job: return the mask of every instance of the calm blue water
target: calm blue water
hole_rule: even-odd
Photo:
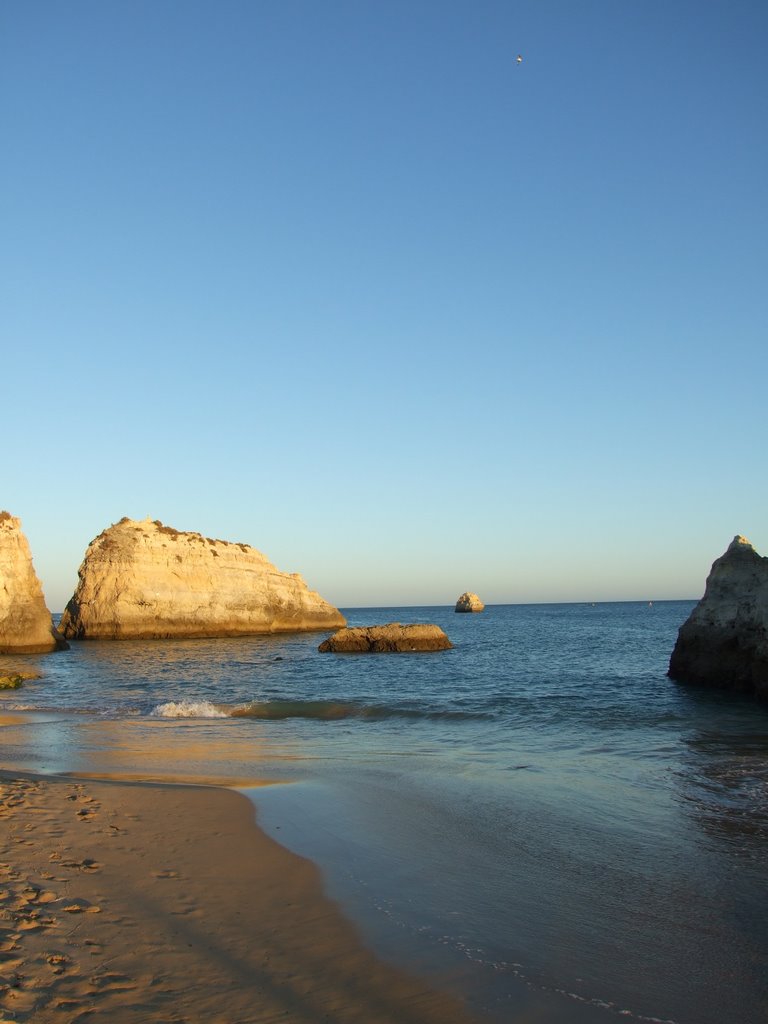
[[[609,1021],[619,1016],[690,1024],[755,1023],[768,1019],[768,709],[742,696],[679,687],[665,677],[669,654],[692,601],[582,605],[492,606],[480,615],[457,615],[450,608],[348,610],[350,625],[427,620],[442,625],[456,646],[449,652],[398,655],[319,655],[320,635],[207,641],[86,643],[45,659],[16,659],[39,665],[46,677],[2,698],[0,709],[25,708],[23,724],[3,728],[3,763],[38,770],[289,780],[294,784],[251,791],[263,827],[280,841],[321,864],[330,890],[381,953],[468,995],[478,1012],[496,1020]]]

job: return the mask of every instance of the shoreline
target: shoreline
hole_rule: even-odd
[[[470,1024],[473,1019],[460,1000],[378,959],[364,944],[359,932],[325,894],[319,868],[276,843],[257,826],[252,802],[243,794],[214,785],[143,782],[64,775],[49,776],[1,768],[0,783],[0,1021],[75,1022],[108,1019],[116,1024],[183,1024],[315,1024],[320,1021]]]

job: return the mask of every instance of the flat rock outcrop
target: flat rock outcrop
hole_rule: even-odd
[[[301,575],[281,573],[262,553],[247,545],[206,538],[199,533],[181,532],[149,519],[138,521],[124,518],[91,541],[79,571],[79,582],[59,624],[64,636],[74,639],[147,639],[212,637],[327,629],[344,625],[345,620],[338,610],[308,588]]]
[[[467,613],[482,612],[485,606],[477,594],[470,592],[465,592],[459,598],[456,603],[455,612]]]
[[[768,699],[768,558],[760,556],[743,536],[736,536],[724,554],[713,563],[707,582],[704,596],[680,629],[669,665],[669,676],[678,681],[749,692],[762,699]]]
[[[410,624],[390,623],[385,625],[377,626],[346,628],[341,629],[320,644],[318,650],[322,652],[350,653],[365,652],[394,652],[435,651],[448,649],[453,646],[445,633],[440,627],[430,624]]]
[[[3,510],[0,514],[0,654],[15,653],[45,653],[68,646],[53,627],[51,615],[46,606],[41,585],[33,566],[28,542],[22,531],[20,520]]]

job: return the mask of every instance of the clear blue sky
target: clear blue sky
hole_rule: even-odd
[[[767,247],[768,5],[762,0],[454,0],[3,0],[0,4],[0,316],[3,428],[0,506],[21,517],[51,609],[59,611],[71,594],[86,544],[124,514],[253,545],[339,605],[450,603],[467,588],[491,602],[699,597],[711,562],[739,531],[768,554]]]

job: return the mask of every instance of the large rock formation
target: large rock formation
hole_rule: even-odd
[[[344,625],[345,617],[308,587],[299,574],[283,574],[258,551],[246,545],[205,538],[201,534],[180,532],[150,519],[138,522],[125,518],[99,535],[89,546],[79,572],[79,584],[64,613],[60,627],[66,637],[77,639],[180,638],[225,636],[325,629]]]
[[[768,558],[759,556],[752,546],[744,537],[736,536],[724,554],[713,563],[707,582],[704,596],[680,629],[669,667],[669,676],[679,681],[751,692],[763,699],[768,699]]]
[[[470,592],[464,592],[456,602],[455,611],[463,613],[482,612],[485,607],[477,594]]]
[[[453,646],[441,627],[430,624],[419,624],[403,625],[399,623],[390,623],[380,626],[345,628],[341,629],[320,644],[318,650],[323,653],[328,652],[344,653],[433,651],[449,649]]]
[[[46,606],[41,585],[33,567],[29,545],[21,529],[20,520],[4,511],[0,513],[0,654],[15,653],[43,653],[67,646],[53,627],[51,615]]]

